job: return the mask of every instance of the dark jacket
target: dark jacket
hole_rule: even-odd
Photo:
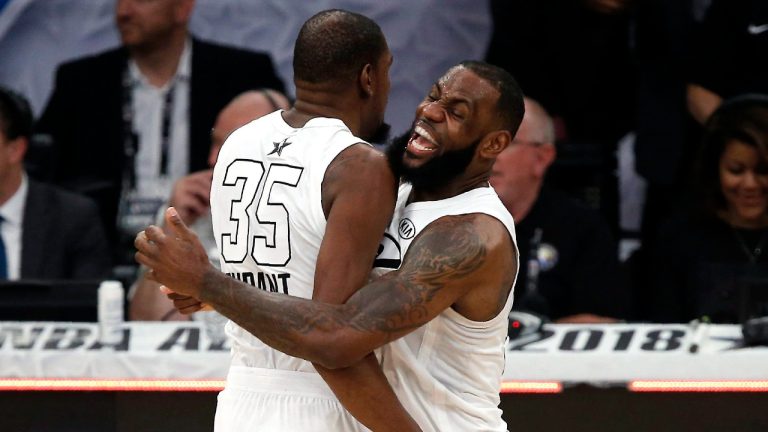
[[[520,259],[520,263],[515,292],[514,309],[533,311],[554,320],[581,313],[589,313],[616,318],[627,318],[629,314],[630,293],[620,280],[616,246],[607,224],[598,213],[559,191],[544,187],[528,215],[521,221],[516,221],[516,230]],[[532,240],[537,229],[541,231],[538,256],[541,268],[538,277],[535,281],[538,295],[526,293],[533,281],[528,276],[528,267],[533,245]]]
[[[644,293],[651,299],[650,319],[657,322],[686,323],[694,319],[706,316],[711,321],[717,323],[736,323],[754,313],[758,316],[765,316],[768,311],[768,253],[763,253],[768,243],[768,229],[750,229],[734,227],[717,217],[705,214],[693,214],[678,212],[661,225],[652,255],[650,277],[651,282]]]
[[[30,179],[25,206],[23,222],[21,258],[21,279],[102,279],[108,277],[111,271],[111,262],[106,238],[99,219],[98,209],[92,201],[86,198]]]
[[[109,239],[116,240],[116,219],[125,159],[124,151],[122,110],[123,104],[122,76],[129,60],[126,48],[119,48],[63,64],[58,68],[54,91],[37,125],[37,133],[52,137],[53,150],[41,152],[31,151],[27,158],[30,175],[52,181],[68,189],[85,194],[97,202]],[[207,158],[210,147],[210,132],[218,113],[233,97],[246,90],[266,87],[284,91],[283,84],[276,74],[271,60],[268,55],[213,44],[193,39],[192,46],[189,119],[190,134],[189,172],[207,168]]]

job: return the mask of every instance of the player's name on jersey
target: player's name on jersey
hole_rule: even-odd
[[[248,272],[238,273],[228,272],[227,275],[238,280],[265,291],[272,292],[280,292],[285,294],[289,294],[289,280],[291,275],[287,273],[282,273],[274,274],[263,272]]]

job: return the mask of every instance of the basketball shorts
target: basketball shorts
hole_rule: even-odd
[[[215,419],[215,432],[249,432],[253,431],[266,432],[325,432],[329,431],[350,432],[370,431],[355,420],[340,403],[327,385],[317,373],[276,370],[232,365],[230,369],[225,388],[219,395]]]

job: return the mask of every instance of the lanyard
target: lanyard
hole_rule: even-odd
[[[4,217],[0,216],[0,280],[4,280],[8,279],[8,273],[9,273],[8,269],[7,256],[6,249],[1,230],[2,225],[4,221]]]
[[[123,188],[129,190],[135,189],[136,185],[136,176],[135,161],[138,150],[138,136],[133,128],[133,121],[134,113],[132,101],[132,80],[127,66],[123,72],[122,87],[122,122],[123,150],[125,158],[125,162],[123,166]]]
[[[126,160],[123,172],[125,186],[133,190],[136,186],[136,158],[140,144],[138,135],[134,129],[133,83],[128,66],[123,73],[122,109],[123,131],[123,149]],[[159,175],[164,176],[168,175],[172,122],[174,108],[175,80],[167,90],[164,97],[162,111],[160,145],[160,162]]]
[[[170,145],[170,139],[172,124],[172,118],[174,105],[175,81],[167,90],[164,99],[162,114],[161,137],[161,155],[160,172],[161,176],[166,176],[168,172]]]

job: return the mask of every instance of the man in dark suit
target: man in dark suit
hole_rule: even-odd
[[[12,91],[0,87],[0,280],[31,279],[100,279],[109,276],[111,271],[110,257],[105,236],[100,223],[96,204],[87,198],[27,179],[22,163],[32,128],[32,116],[27,101]]]
[[[38,124],[37,131],[52,138],[53,150],[45,158],[33,157],[29,166],[30,173],[52,180],[69,189],[84,193],[97,201],[110,240],[114,243],[118,236],[118,209],[120,201],[127,203],[134,192],[143,200],[150,198],[160,205],[168,195],[173,181],[190,172],[207,168],[209,134],[217,114],[233,97],[248,89],[265,87],[283,91],[283,84],[275,73],[271,59],[266,55],[208,43],[191,37],[187,26],[195,0],[117,0],[116,21],[123,43],[123,47],[61,65],[57,72],[54,92]],[[154,216],[149,208],[144,215],[149,219],[136,224],[153,222]]]
[[[513,141],[496,159],[490,181],[503,203],[514,217],[521,264],[518,274],[514,309],[537,313],[557,322],[572,323],[608,323],[627,318],[629,313],[630,292],[620,283],[617,250],[606,221],[596,212],[563,193],[544,184],[546,172],[556,158],[555,131],[552,119],[544,108],[533,99],[525,98],[525,114]]]

